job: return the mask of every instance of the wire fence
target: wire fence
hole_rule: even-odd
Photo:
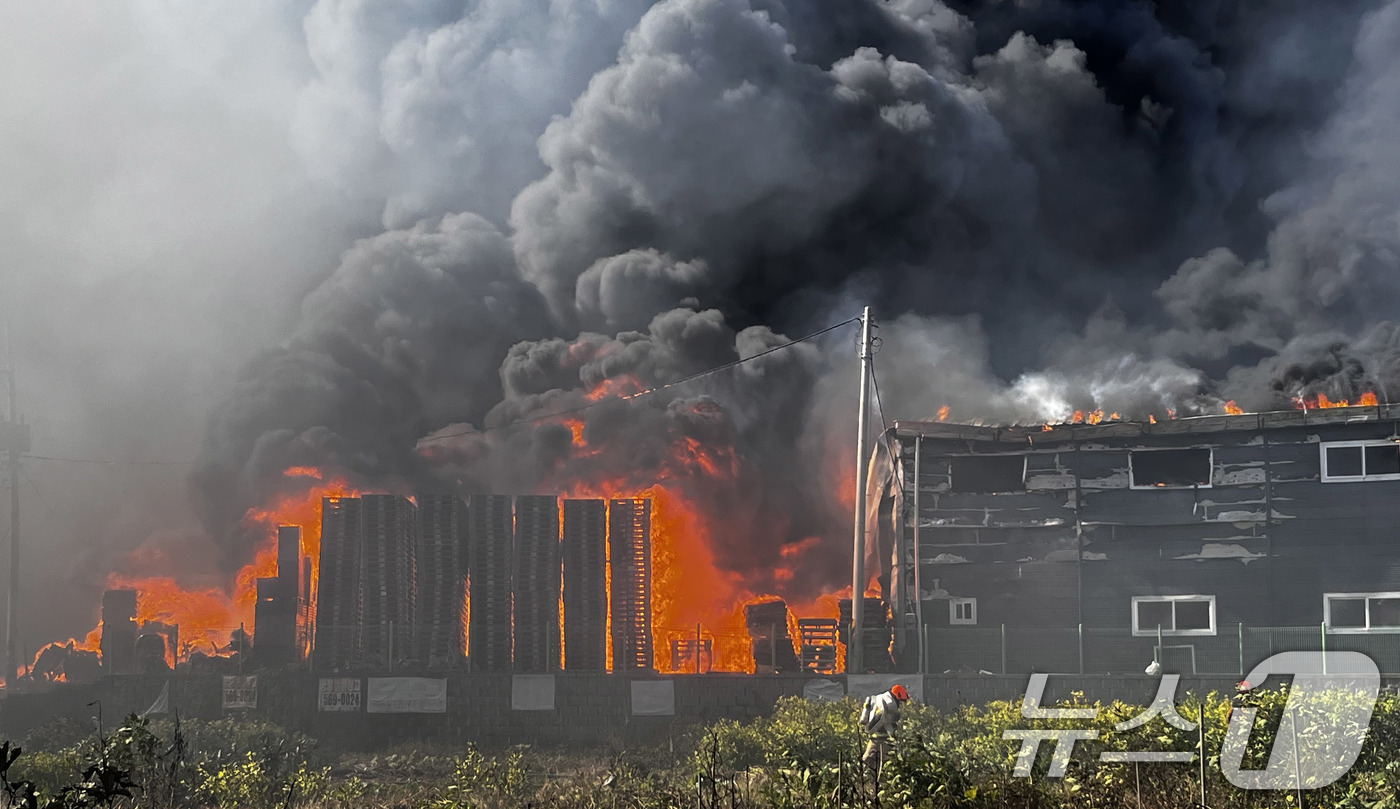
[[[306,627],[295,633],[264,632],[262,637],[241,627],[182,629],[175,635],[140,636],[134,648],[112,659],[122,670],[143,671],[174,666],[202,669],[302,667],[320,671],[524,672],[523,661],[534,661],[532,670],[605,670],[611,641],[605,628],[567,637],[559,627],[527,635],[541,649],[521,649],[523,632],[486,633],[473,646],[467,628],[458,624],[384,625]],[[1167,673],[1242,677],[1263,659],[1285,651],[1355,651],[1371,656],[1383,674],[1400,676],[1400,634],[1359,634],[1328,632],[1322,625],[1282,627],[1233,624],[1203,635],[1139,634],[1122,628],[1001,626],[925,627],[922,647],[924,672],[1023,675],[1033,672],[1099,675],[1144,673],[1154,661]],[[832,674],[843,670],[845,645],[804,643],[794,628],[777,625],[753,632],[702,625],[653,627],[652,669],[669,673],[767,672]],[[908,654],[899,656],[909,670],[918,665],[918,637],[905,637]],[[569,650],[579,656],[569,665]],[[56,657],[45,663],[64,663]]]
[[[1154,661],[1167,673],[1244,676],[1256,664],[1277,653],[1289,651],[1355,651],[1369,655],[1384,674],[1400,674],[1400,634],[1354,634],[1330,632],[1322,626],[1278,627],[1237,624],[1222,626],[1210,635],[1136,634],[1129,630],[1088,627],[1029,627],[1025,626],[925,627],[924,649],[926,672],[1020,674],[1035,672],[1093,674],[1143,673]]]

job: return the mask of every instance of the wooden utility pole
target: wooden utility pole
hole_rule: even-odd
[[[865,589],[866,500],[867,496],[867,426],[871,369],[871,307],[865,306],[861,318],[859,402],[858,406],[855,515],[854,522],[851,624],[847,640],[847,673],[864,673],[862,639],[863,617],[863,596]]]

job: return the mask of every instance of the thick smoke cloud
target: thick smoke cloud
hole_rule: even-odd
[[[886,418],[929,418],[946,405],[957,420],[1040,421],[1098,408],[1130,417],[1213,411],[1232,399],[1247,407],[1289,407],[1294,396],[1400,391],[1400,340],[1394,323],[1397,250],[1400,4],[1383,0],[1251,2],[896,0],[649,0],[380,4],[332,0],[266,4],[218,20],[146,9],[146,33],[174,53],[138,79],[153,86],[160,67],[251,58],[228,43],[260,43],[256,92],[208,78],[191,95],[250,100],[213,106],[254,135],[246,149],[218,139],[213,154],[245,155],[241,173],[280,190],[275,203],[248,203],[247,188],[208,168],[209,187],[156,184],[153,220],[183,222],[163,249],[208,272],[167,273],[135,287],[111,280],[122,301],[189,282],[196,301],[230,299],[261,315],[210,329],[212,303],[149,331],[147,346],[190,342],[189,358],[214,357],[192,409],[210,416],[192,483],[205,538],[226,570],[249,558],[239,517],[289,485],[284,468],[317,464],[377,488],[566,491],[603,478],[639,487],[661,479],[734,522],[717,540],[716,563],[754,591],[839,585],[850,505],[838,496],[852,469],[853,337],[850,329],[637,399],[618,398],[758,353],[873,306],[881,323],[880,396]],[[142,225],[108,213],[78,235],[104,246]],[[227,197],[236,216],[205,245],[194,237]],[[73,178],[73,194],[43,197],[55,210],[104,196]],[[94,566],[122,557],[133,542],[102,537]],[[170,137],[180,143],[230,127],[186,126]],[[188,104],[164,117],[155,120],[204,121]],[[76,324],[102,306],[91,302],[67,319]],[[60,240],[55,226],[25,248]],[[139,435],[159,432],[130,413]],[[797,558],[804,574],[779,581]],[[221,337],[239,350],[208,348]]]
[[[292,462],[324,462],[368,480],[495,490],[566,490],[579,481],[705,479],[676,469],[679,441],[731,451],[736,481],[693,497],[756,526],[719,553],[727,570],[750,571],[816,536],[820,566],[837,575],[845,508],[817,503],[849,476],[850,359],[843,338],[740,367],[688,389],[577,410],[599,396],[626,395],[725,363],[827,322],[872,301],[884,318],[882,369],[888,417],[927,417],[946,404],[957,418],[991,421],[1049,420],[1096,408],[1130,417],[1209,411],[1231,397],[1253,406],[1288,406],[1294,395],[1388,385],[1393,332],[1375,301],[1395,300],[1384,273],[1386,228],[1358,216],[1395,214],[1384,184],[1347,164],[1384,157],[1378,121],[1388,106],[1387,14],[1353,2],[1323,22],[1309,7],[1214,4],[1215,13],[1142,3],[950,4],[929,1],[805,5],[740,0],[673,0],[566,20],[488,6],[463,15],[445,5],[370,28],[355,9],[319,5],[307,22],[313,40],[343,40],[339,58],[322,58],[304,112],[324,114],[341,102],[336,81],[349,82],[360,109],[361,160],[396,168],[381,177],[386,223],[465,209],[496,217],[509,197],[508,230],[453,248],[453,263],[474,269],[450,293],[415,281],[440,261],[397,245],[431,238],[431,223],[391,231],[356,248],[309,304],[288,348],[257,361],[211,426],[202,486],[214,530],[265,496],[263,484]],[[541,29],[513,73],[482,54],[532,24]],[[523,79],[583,66],[589,77],[531,96]],[[1316,70],[1302,70],[1278,50],[1315,24],[1331,35],[1299,52]],[[507,120],[472,112],[500,94],[530,98]],[[511,290],[505,316],[479,301],[485,281]],[[614,51],[572,43],[599,29],[611,33]],[[517,151],[524,132],[538,132],[537,163]],[[414,160],[449,171],[413,172]],[[495,163],[511,178],[481,173]],[[440,361],[467,344],[471,355]]]

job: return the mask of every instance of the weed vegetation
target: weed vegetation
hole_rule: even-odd
[[[876,778],[858,759],[863,746],[853,699],[831,704],[784,698],[769,716],[749,722],[721,721],[666,744],[629,749],[576,751],[530,748],[400,748],[372,755],[335,752],[267,723],[230,719],[204,722],[130,717],[118,727],[101,730],[58,721],[17,744],[0,744],[0,784],[4,806],[28,809],[87,809],[91,807],[208,807],[220,809],[292,809],[296,807],[394,807],[404,809],[552,807],[599,809],[687,807],[702,809],[821,809],[839,807],[1009,808],[1114,807],[1169,809],[1199,805],[1199,764],[1100,763],[1101,751],[1196,751],[1199,731],[1180,729],[1158,717],[1135,729],[1118,732],[1114,726],[1143,712],[1137,705],[1087,703],[1079,696],[1067,707],[1097,707],[1097,719],[1074,722],[1023,719],[1019,704],[1001,701],[944,714],[920,705],[908,706],[892,757]],[[1347,775],[1332,785],[1301,792],[1304,806],[1333,809],[1400,809],[1400,698],[1385,694],[1375,708],[1361,755]],[[1213,809],[1297,808],[1297,793],[1236,790],[1220,776],[1219,754],[1230,709],[1228,700],[1212,694],[1203,703],[1190,698],[1175,707],[1192,723],[1204,715],[1207,805]],[[1005,730],[1055,727],[1096,730],[1099,738],[1079,743],[1064,778],[1047,778],[1050,744],[1045,744],[1031,778],[1013,777],[1020,741],[1002,738]],[[1244,766],[1264,768],[1282,719],[1285,692],[1269,690],[1251,699],[1259,709]],[[1320,716],[1337,713],[1322,704],[1308,707]],[[1301,719],[1304,734],[1317,725]]]

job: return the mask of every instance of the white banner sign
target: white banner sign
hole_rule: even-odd
[[[222,705],[224,709],[251,709],[257,707],[257,675],[234,675],[223,677],[223,692]]]
[[[320,684],[318,710],[324,712],[358,712],[361,707],[361,680],[357,678],[322,678]]]
[[[446,713],[447,679],[401,677],[397,678],[369,678],[366,708],[367,713]]]
[[[670,716],[675,714],[674,682],[670,680],[635,680],[630,683],[632,716]]]
[[[511,710],[524,711],[551,711],[555,709],[555,679],[553,675],[524,675],[518,674],[512,677]]]

